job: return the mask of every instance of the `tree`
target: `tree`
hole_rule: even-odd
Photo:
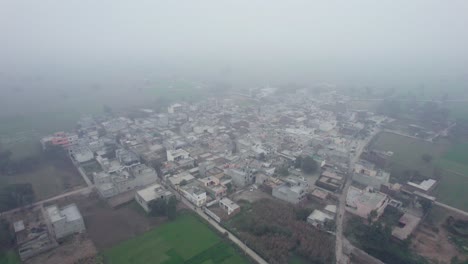
[[[150,215],[155,216],[165,216],[167,212],[167,202],[163,199],[156,199],[158,200],[154,200],[149,203],[149,206],[151,210]]]
[[[423,154],[421,157],[423,161],[427,162],[425,163],[430,163],[432,161],[433,157],[432,155],[428,154]]]
[[[295,211],[296,216],[296,220],[306,221],[308,216],[312,213],[312,210],[307,208],[300,208]]]
[[[226,186],[228,194],[232,193],[233,191],[233,187],[231,183],[227,183]]]
[[[150,161],[150,167],[154,168],[157,173],[157,174],[161,179],[163,175],[162,174],[162,169],[161,171],[162,163],[158,160],[154,160]]]
[[[432,202],[429,200],[425,199],[421,199],[420,198],[419,203],[421,206],[424,214],[426,214],[431,210],[432,206]]]
[[[12,245],[13,245],[14,239],[11,234],[9,227],[9,223],[4,219],[0,219],[0,248],[9,247]]]
[[[313,173],[317,170],[318,166],[317,162],[311,157],[309,156],[305,156],[307,157],[304,157],[301,163],[301,168],[303,172],[309,174]]]
[[[188,183],[185,179],[181,181],[179,185],[182,186],[184,186],[188,184]]]
[[[372,212],[371,210],[368,216],[368,222],[370,223],[377,218],[378,214],[376,210],[372,210]]]

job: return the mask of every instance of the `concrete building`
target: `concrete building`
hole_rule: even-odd
[[[187,184],[188,184],[194,181],[195,179],[190,173],[186,172],[182,172],[182,173],[177,174],[168,178],[169,182],[170,180],[171,185],[175,187],[180,186],[181,183],[184,182]]]
[[[307,217],[307,222],[315,227],[319,228],[323,228],[325,224],[326,221],[330,221],[334,219],[334,215],[331,215],[327,213],[320,210],[316,209]]]
[[[421,218],[409,213],[405,213],[399,220],[398,225],[393,228],[392,232],[392,236],[402,241],[407,239],[411,234],[417,227],[421,220]]]
[[[135,199],[142,207],[147,213],[151,212],[151,208],[149,206],[150,202],[160,199],[168,200],[169,198],[173,196],[172,192],[171,192],[160,185],[158,184],[154,184],[152,185],[139,191],[135,194]]]
[[[125,192],[141,187],[148,185],[157,181],[158,178],[155,170],[143,164],[139,164],[129,168],[125,168],[111,173],[104,172],[94,173],[94,182],[99,193],[103,198],[108,198],[119,194]]]
[[[363,185],[370,186],[376,189],[380,189],[381,185],[389,183],[388,182],[391,174],[382,170],[375,169],[374,164],[366,161],[361,161],[355,164],[353,175],[353,181],[357,182]]]
[[[55,239],[50,233],[44,218],[45,217],[40,210],[30,212],[32,215],[28,216],[24,219],[14,222],[13,226],[15,234],[16,239],[15,239],[17,246],[19,255],[21,260],[24,261],[43,252],[47,251],[58,246],[58,244]]]
[[[85,227],[83,219],[76,205],[74,203],[59,209],[58,206],[55,205],[45,208],[56,238],[60,239],[75,233],[80,233],[85,231]]]
[[[45,151],[49,146],[60,146],[64,148],[68,148],[78,143],[79,139],[78,135],[73,133],[59,132],[56,133],[50,136],[45,137],[40,140],[42,147]]]
[[[418,182],[413,182],[409,181],[404,187],[405,191],[414,193],[415,192],[417,191],[426,194],[428,194],[435,188],[437,181],[432,179],[428,179]]]
[[[199,207],[203,206],[206,202],[207,198],[206,192],[202,189],[198,187],[193,185],[188,185],[190,186],[184,186],[180,187],[180,189],[183,195],[192,203],[196,206]]]
[[[240,212],[240,206],[235,203],[231,200],[227,198],[224,198],[219,201],[219,205],[223,210],[227,212],[228,215],[235,214],[239,212]]]
[[[93,160],[94,159],[94,155],[92,151],[87,146],[79,145],[74,145],[69,148],[69,153],[70,155],[76,162],[81,163],[82,163]]]
[[[345,181],[343,176],[339,175],[338,174],[334,172],[329,170],[324,170],[326,171],[323,171],[320,177],[316,182],[316,186],[326,189],[326,190],[335,191],[341,190]]]
[[[169,149],[166,151],[167,157],[167,161],[178,161],[186,159],[188,159],[190,156],[188,152],[182,149],[178,149],[172,150],[174,149]]]
[[[254,177],[252,174],[236,169],[229,169],[225,171],[225,175],[230,176],[234,185],[241,188],[251,184],[254,182]]]
[[[176,103],[171,105],[168,108],[168,113],[173,114],[182,112],[183,108],[182,104]]]
[[[277,186],[272,189],[272,196],[282,200],[293,204],[297,204],[304,200],[306,196],[306,193],[307,187],[299,183],[286,182],[284,184]]]
[[[132,151],[131,151],[124,149],[120,149],[116,150],[116,159],[124,166],[130,166],[141,163],[140,162],[140,160],[137,154],[136,154]]]
[[[349,212],[359,216],[366,219],[373,210],[377,213],[377,219],[383,213],[390,199],[383,193],[376,191],[372,188],[368,187],[362,190],[352,186],[350,186],[348,190],[346,201],[346,210]]]

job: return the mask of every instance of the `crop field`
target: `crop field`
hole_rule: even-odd
[[[441,140],[437,142],[433,143],[389,133],[380,133],[372,143],[371,148],[386,151],[392,151],[394,154],[391,160],[390,168],[392,175],[391,177],[393,181],[407,170],[416,170],[426,177],[434,177],[434,171],[439,168],[440,174],[440,181],[435,191],[435,195],[439,201],[463,210],[468,210],[468,192],[464,191],[468,188],[468,144],[463,144],[455,145],[446,140]],[[433,160],[428,163],[421,159],[422,154],[429,154],[433,156]]]
[[[446,161],[448,161],[448,165],[457,166],[463,166],[462,168],[458,168],[464,170],[465,173],[468,173],[468,171],[466,171],[468,163],[468,142],[466,142],[461,144],[457,144],[453,146],[444,154],[443,159]],[[458,165],[451,164],[449,163],[455,163]]]
[[[468,195],[466,190],[468,186],[468,176],[452,173],[446,171],[443,173],[443,177],[436,190],[436,196],[438,201],[463,210],[468,211]]]
[[[194,264],[213,264],[222,263],[227,264],[248,263],[245,259],[238,254],[232,246],[225,242],[215,233],[211,230],[195,216],[190,214],[181,214],[175,221],[167,223],[151,230],[137,237],[123,242],[104,252],[104,256],[107,262],[113,264],[122,264],[126,263],[143,264],[149,263],[162,264],[189,263]]]
[[[423,154],[429,154],[433,157],[434,161],[442,157],[450,146],[449,141],[444,141],[433,143],[413,138],[412,138],[385,132],[378,135],[372,143],[370,148],[385,151],[392,151],[394,154],[391,159],[393,165],[393,169],[406,169],[419,170],[424,176],[432,176],[433,168],[433,164],[429,164],[425,162],[421,158]]]

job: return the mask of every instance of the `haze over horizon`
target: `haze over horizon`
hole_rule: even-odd
[[[24,105],[23,96],[9,92],[13,90],[29,91],[39,96],[56,90],[79,93],[93,85],[116,90],[134,89],[149,79],[157,85],[157,79],[182,79],[203,81],[224,81],[239,86],[243,84],[260,85],[296,82],[309,84],[325,82],[347,87],[370,86],[385,89],[390,87],[409,90],[422,86],[434,89],[453,91],[455,95],[463,94],[468,85],[468,37],[465,30],[468,23],[468,2],[427,0],[403,1],[259,1],[143,1],[131,2],[119,0],[87,1],[65,1],[45,0],[41,1],[9,0],[0,2],[0,32],[3,41],[0,47],[0,90],[5,94],[4,99],[14,97]]]

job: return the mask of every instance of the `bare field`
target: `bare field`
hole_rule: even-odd
[[[237,201],[242,200],[246,200],[252,203],[253,203],[262,199],[274,199],[272,196],[259,189],[253,189],[251,192],[249,188],[242,190],[233,194],[232,199],[237,202]]]
[[[93,243],[86,233],[73,236],[69,238],[58,247],[52,250],[32,258],[26,261],[25,264],[71,264],[79,263],[79,261],[86,259],[91,258],[97,255],[97,250]]]
[[[142,234],[156,226],[166,222],[165,218],[148,217],[132,203],[129,204],[116,209],[111,208],[106,202],[101,200],[95,193],[94,195],[86,199],[82,199],[75,201],[79,208],[84,219],[88,234],[100,251],[110,248],[121,242]]]
[[[451,263],[451,259],[456,256],[457,256],[459,260],[468,260],[468,256],[458,251],[457,247],[449,240],[450,235],[443,225],[448,217],[452,216],[458,219],[468,219],[468,218],[452,212],[440,207],[434,207],[429,215],[421,225],[416,230],[413,235],[411,247],[413,251],[429,260],[433,263],[447,264]]]

